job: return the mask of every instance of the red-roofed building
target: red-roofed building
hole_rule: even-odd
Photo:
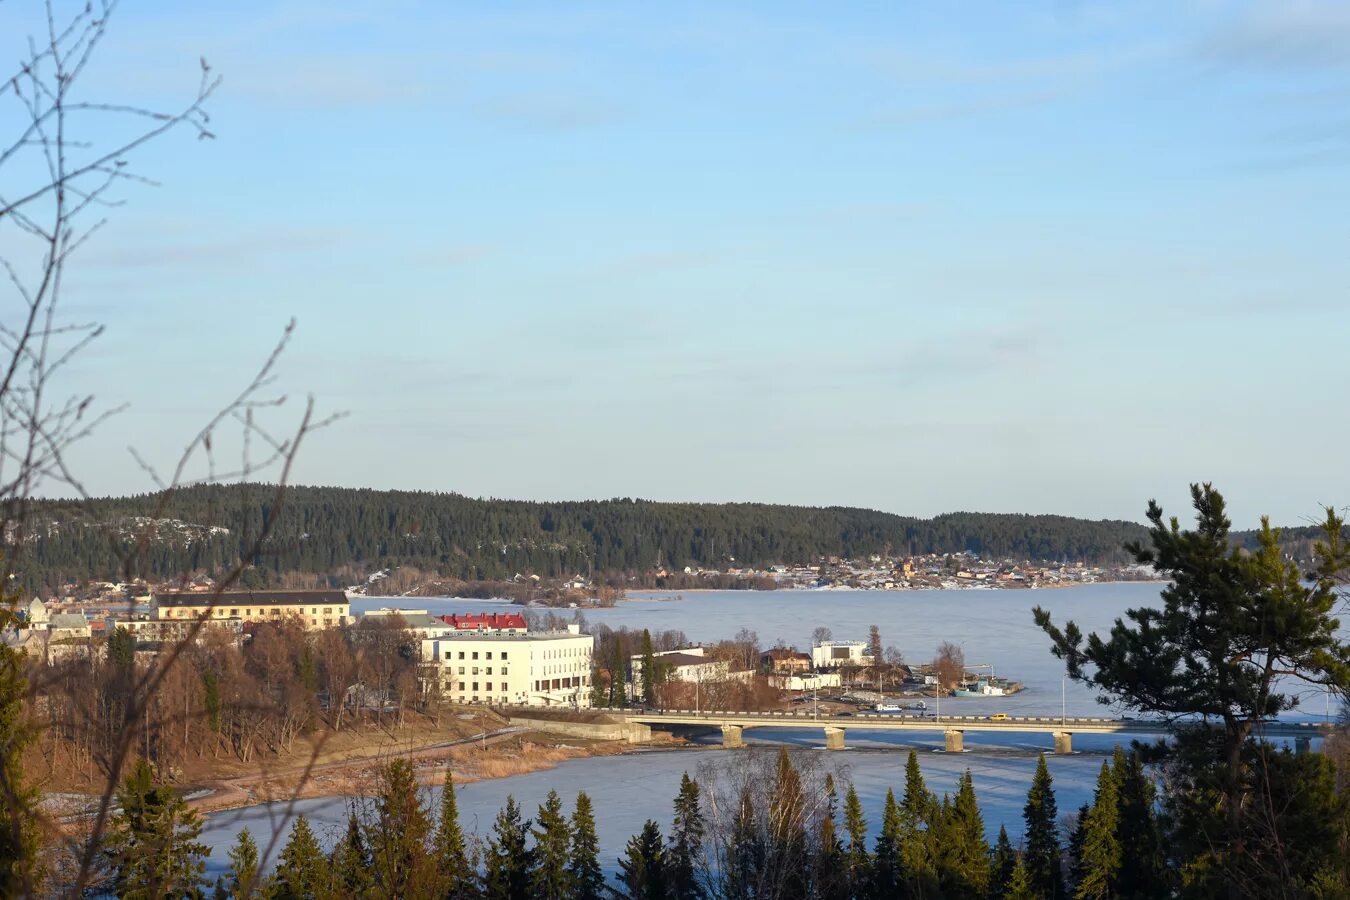
[[[527,632],[527,626],[523,615],[511,613],[489,613],[487,614],[453,614],[441,616],[441,620],[459,631],[464,631],[523,634]]]

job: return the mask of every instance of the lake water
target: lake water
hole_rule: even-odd
[[[1045,606],[1059,625],[1072,618],[1086,631],[1104,631],[1129,607],[1158,604],[1158,583],[1129,583],[1037,590],[689,592],[676,599],[662,592],[641,593],[611,609],[586,609],[587,621],[617,627],[683,630],[692,642],[711,642],[731,637],[744,627],[755,631],[765,647],[779,641],[809,648],[813,628],[825,624],[837,639],[866,639],[870,624],[878,625],[884,645],[895,645],[910,662],[929,662],[941,640],[962,645],[968,663],[989,663],[998,674],[1024,682],[1027,689],[1009,698],[944,699],[943,714],[1059,715],[1064,705],[1069,715],[1114,715],[1083,687],[1063,681],[1063,664],[1049,653],[1048,640],[1031,619],[1032,606]],[[819,729],[746,731],[751,745],[786,744],[805,754],[822,754],[822,764],[846,767],[875,829],[887,788],[902,789],[906,748],[916,748],[931,790],[954,791],[959,774],[970,767],[991,840],[1005,824],[1015,842],[1021,832],[1021,810],[1038,755],[1051,749],[1050,735],[966,735],[966,754],[943,753],[941,733],[898,734],[849,728],[845,752],[824,751]],[[612,871],[626,842],[650,816],[667,828],[680,775],[739,752],[708,748],[634,753],[626,756],[573,760],[551,770],[460,786],[460,815],[469,832],[485,833],[509,793],[531,814],[554,787],[570,807],[576,792],[584,789],[595,802],[603,863]],[[327,844],[336,839],[346,822],[348,798],[325,798],[221,812],[208,817],[203,839],[215,849],[209,866],[220,871],[237,830],[246,825],[263,846],[290,811],[308,815]],[[1117,741],[1111,736],[1075,735],[1073,756],[1047,756],[1061,812],[1072,811],[1090,797],[1101,762]],[[503,602],[431,598],[364,598],[353,602],[354,612],[388,605],[427,609],[434,614],[471,610],[481,612],[519,609]],[[1321,693],[1309,693],[1295,719],[1321,718],[1327,709]]]

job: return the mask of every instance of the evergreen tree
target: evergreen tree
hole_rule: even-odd
[[[116,799],[121,810],[113,820],[108,843],[108,854],[114,870],[114,891],[122,898],[202,897],[204,860],[210,849],[198,841],[202,826],[198,816],[175,791],[156,782],[150,764],[139,758],[125,778]]]
[[[825,803],[819,819],[815,841],[815,854],[812,867],[811,893],[822,900],[844,900],[848,895],[847,862],[844,847],[838,835],[836,818],[838,801],[836,789],[832,774],[827,773],[824,780]]]
[[[1039,892],[1034,886],[1032,874],[1028,868],[1025,854],[1019,854],[1012,872],[1005,895],[1005,900],[1044,900],[1050,895]]]
[[[0,796],[5,812],[0,825],[0,897],[20,896],[34,893],[37,885],[37,854],[39,843],[37,808],[37,793],[28,784],[22,762],[23,753],[34,737],[24,705],[28,687],[24,672],[27,655],[21,650],[0,643]],[[18,622],[14,612],[20,595],[7,592],[0,600],[0,633],[16,626]]]
[[[856,899],[866,895],[872,880],[872,862],[866,846],[867,824],[855,786],[850,784],[845,797],[845,830],[848,836],[847,857],[847,878],[848,894]]]
[[[649,707],[655,705],[655,691],[657,680],[657,667],[655,654],[649,629],[644,628],[642,635],[642,645],[641,649],[642,657],[642,702]]]
[[[1118,879],[1118,893],[1123,900],[1142,900],[1167,895],[1168,883],[1161,833],[1155,808],[1156,794],[1154,783],[1145,770],[1140,754],[1136,751],[1126,754],[1118,747],[1113,764],[1120,799],[1118,832],[1123,862]]]
[[[701,900],[705,894],[698,880],[697,867],[701,854],[706,827],[701,809],[699,785],[684,772],[682,776],[680,788],[674,803],[674,819],[666,856],[667,883],[672,900]]]
[[[563,813],[561,800],[555,790],[550,790],[544,804],[540,806],[536,820],[537,826],[534,830],[534,866],[531,875],[532,896],[546,900],[562,900],[572,895],[568,867],[571,835],[567,819]]]
[[[431,822],[419,796],[416,776],[409,762],[400,759],[388,763],[380,772],[380,789],[376,801],[376,821],[367,834],[375,883],[381,892],[396,896],[405,896],[426,888],[434,877],[427,854],[427,838],[431,830]]]
[[[218,888],[217,894],[222,893],[233,900],[242,900],[257,896],[259,884],[259,852],[256,843],[248,829],[244,828],[238,833],[235,844],[228,853],[230,865]]]
[[[1291,835],[1269,832],[1270,824],[1300,818],[1271,805],[1270,771],[1252,765],[1263,756],[1255,737],[1262,723],[1295,706],[1298,698],[1280,688],[1298,681],[1350,688],[1350,645],[1341,639],[1335,612],[1350,560],[1343,519],[1328,507],[1322,525],[1324,539],[1315,545],[1316,567],[1305,572],[1281,546],[1281,535],[1264,517],[1250,549],[1234,542],[1223,496],[1209,484],[1191,486],[1196,527],[1183,530],[1175,517],[1165,522],[1160,506],[1149,502],[1149,547],[1138,541],[1126,545],[1138,563],[1148,565],[1169,581],[1161,594],[1162,608],[1129,609],[1106,636],[1084,635],[1072,621],[1061,631],[1042,608],[1034,610],[1035,621],[1052,638],[1054,654],[1065,661],[1067,673],[1123,707],[1171,719],[1206,718],[1205,725],[1175,727],[1167,746],[1168,781],[1187,789],[1168,792],[1168,805],[1195,803],[1189,810],[1173,810],[1172,817],[1188,820],[1186,831],[1170,834],[1169,849],[1193,880],[1186,888],[1191,893],[1222,891],[1231,896],[1257,891],[1274,870],[1267,852],[1296,846]],[[1283,869],[1280,890],[1300,874]]]
[[[626,677],[627,661],[625,657],[622,642],[616,640],[614,644],[613,655],[611,662],[611,669],[610,706],[622,708],[628,706],[628,700],[626,688]]]
[[[1087,817],[1091,809],[1091,803],[1084,803],[1080,808],[1075,816],[1074,825],[1069,837],[1069,844],[1066,852],[1069,875],[1069,882],[1067,886],[1070,893],[1074,891],[1082,876],[1082,853],[1086,830]]]
[[[801,896],[805,895],[808,864],[806,841],[806,799],[803,792],[800,775],[794,766],[786,747],[780,747],[768,812],[768,839],[766,875],[767,884],[780,896]]]
[[[350,809],[347,831],[334,848],[330,857],[330,872],[334,890],[338,895],[346,897],[362,897],[373,888],[374,882],[370,869],[371,864],[360,822],[354,806]]]
[[[1008,894],[1013,876],[1013,871],[1017,864],[1017,856],[1011,844],[1005,827],[1001,826],[994,850],[991,865],[991,882],[987,897],[991,900],[1003,900]]]
[[[1118,833],[1119,815],[1119,801],[1117,785],[1110,763],[1103,762],[1099,775],[1094,801],[1081,824],[1083,835],[1078,868],[1079,872],[1074,897],[1078,900],[1104,900],[1118,896],[1117,881],[1122,862],[1121,850]]]
[[[531,822],[521,819],[519,806],[509,794],[506,804],[496,817],[488,842],[484,878],[484,895],[491,900],[525,900],[530,897],[533,856],[526,845]]]
[[[888,788],[883,809],[882,828],[875,844],[873,858],[872,889],[875,895],[881,897],[893,896],[899,892],[901,883],[900,852],[900,845],[902,838],[902,827],[900,810],[892,790]]]
[[[944,896],[950,900],[982,900],[988,892],[991,879],[990,851],[985,834],[984,824],[976,799],[971,772],[967,769],[960,781],[956,797],[943,818],[942,837],[939,849],[942,862],[942,885]]]
[[[658,823],[648,819],[640,833],[629,839],[624,857],[619,860],[620,869],[619,880],[623,887],[621,895],[629,900],[667,900],[668,896],[662,836]]]
[[[464,835],[459,822],[457,803],[452,773],[448,767],[443,785],[436,830],[432,838],[432,849],[437,875],[446,898],[458,898],[471,897],[476,894],[474,874],[469,862]]]
[[[1065,891],[1062,882],[1057,806],[1053,790],[1053,781],[1047,767],[1044,754],[1041,754],[1024,809],[1023,815],[1026,831],[1022,863],[1026,870],[1032,890],[1039,896],[1054,900],[1065,897]]]
[[[327,862],[305,816],[301,815],[296,818],[288,841],[282,852],[268,892],[270,900],[313,900],[324,896],[329,882],[329,875]]]
[[[935,896],[938,889],[936,849],[930,827],[938,821],[936,800],[926,786],[915,750],[907,755],[905,789],[900,805],[899,842],[900,874],[909,897],[923,898]]]
[[[598,859],[598,842],[591,802],[587,794],[580,792],[577,797],[575,809],[572,819],[572,844],[568,872],[574,895],[577,900],[597,900],[604,895],[604,877]]]
[[[724,894],[732,900],[743,900],[760,896],[765,864],[766,850],[758,825],[755,812],[755,799],[748,785],[740,795],[736,813],[732,820],[723,873]]]

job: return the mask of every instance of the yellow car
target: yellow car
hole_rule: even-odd
[[[996,713],[989,717],[990,720],[995,721],[1007,721],[1010,717],[1005,713]]]

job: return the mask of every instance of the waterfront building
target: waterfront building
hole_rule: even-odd
[[[288,619],[297,621],[310,631],[339,626],[347,622],[350,616],[349,600],[343,591],[251,591],[155,593],[152,602],[155,620],[188,620],[206,617],[213,620],[239,619],[242,623],[280,622]]]
[[[868,644],[862,641],[824,641],[813,645],[811,656],[812,663],[817,670],[850,666],[856,667],[873,665],[873,661],[868,652]]]
[[[594,637],[581,633],[578,625],[568,625],[565,631],[552,632],[455,630],[421,640],[424,687],[438,683],[442,696],[452,702],[579,708],[590,708]]]

